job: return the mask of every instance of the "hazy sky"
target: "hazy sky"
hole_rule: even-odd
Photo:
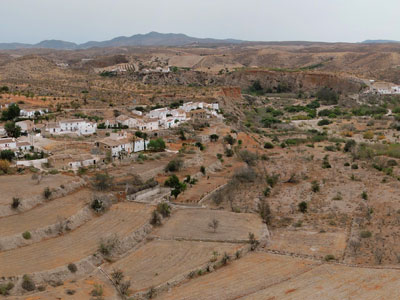
[[[20,42],[35,43],[45,39],[60,39],[80,43],[92,40],[104,40],[123,35],[128,36],[139,33],[146,33],[151,31],[181,33],[197,37],[230,38],[249,40],[275,41],[290,40],[327,41],[357,42],[366,39],[391,39],[400,40],[400,0],[395,0],[0,0],[0,42]]]

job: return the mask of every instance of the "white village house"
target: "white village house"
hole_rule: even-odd
[[[24,152],[29,151],[33,149],[33,147],[31,143],[27,141],[23,141],[18,139],[12,138],[0,138],[0,150],[9,150],[16,151],[18,150]]]
[[[50,133],[55,135],[64,134],[69,134],[74,133],[80,135],[90,135],[95,133],[97,128],[97,124],[95,123],[86,121],[82,119],[69,119],[67,120],[63,120],[56,123],[49,123],[46,127],[46,131]]]
[[[131,137],[125,132],[121,132],[119,133],[112,133],[110,136],[95,143],[96,146],[101,152],[105,153],[110,152],[111,156],[115,158],[119,157],[133,153],[143,151],[145,150],[145,144],[148,145],[149,141],[146,140],[146,144],[143,139],[135,137],[135,138]]]
[[[38,112],[36,113],[40,115],[44,115],[44,114],[49,111],[46,109],[21,109],[20,112],[20,116],[23,117],[31,118],[35,117],[35,113]]]

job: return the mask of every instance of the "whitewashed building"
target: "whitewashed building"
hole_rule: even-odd
[[[74,133],[80,135],[90,135],[95,133],[97,129],[97,124],[92,122],[88,122],[82,119],[66,119],[68,120],[64,120],[57,122],[59,123],[49,123],[46,127],[46,131],[52,134],[69,134]]]
[[[127,126],[129,128],[136,128],[138,124],[138,121],[135,119],[125,115],[121,115],[116,118],[117,123],[122,124],[120,125]]]
[[[36,111],[39,115],[43,115],[49,110],[45,109],[21,109],[20,112],[20,116],[23,117],[31,118],[35,117],[35,116]]]
[[[17,149],[17,140],[14,138],[0,138],[0,150],[13,150]]]

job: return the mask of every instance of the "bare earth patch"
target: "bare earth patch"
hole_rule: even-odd
[[[155,236],[159,236],[164,239],[178,239],[199,240],[222,241],[243,241],[248,239],[249,232],[253,232],[257,238],[263,237],[266,229],[259,216],[255,214],[239,213],[234,213],[225,211],[202,209],[184,209],[176,211],[165,225],[153,232]],[[219,224],[216,233],[207,225],[214,219],[218,220]]]
[[[154,287],[173,279],[180,275],[184,277],[195,268],[201,267],[212,259],[214,251],[218,252],[218,259],[220,259],[225,252],[232,254],[243,245],[220,243],[199,242],[177,241],[152,241],[121,260],[107,267],[109,273],[116,269],[122,270],[127,278],[131,281],[131,286],[132,292],[136,292]]]

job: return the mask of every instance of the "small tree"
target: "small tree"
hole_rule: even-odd
[[[154,151],[164,151],[166,147],[166,145],[163,139],[161,138],[159,138],[155,140],[151,140],[148,145],[148,149]]]
[[[219,138],[220,137],[216,134],[211,134],[210,137],[209,136],[211,142],[216,142]]]
[[[23,279],[21,286],[24,290],[29,291],[34,291],[36,288],[36,286],[34,282],[30,276],[24,274]]]
[[[118,285],[121,283],[124,277],[123,271],[121,270],[114,270],[111,274],[111,276],[115,284]]]
[[[4,150],[0,152],[0,159],[3,160],[7,160],[11,162],[14,157],[15,157],[15,153],[11,150]]]
[[[271,214],[271,210],[269,204],[264,200],[262,200],[258,205],[259,213],[264,222],[268,225],[272,224],[271,223],[271,218],[272,218]]]
[[[162,225],[161,216],[157,211],[158,210],[154,210],[152,213],[150,221],[150,224],[154,226],[160,226]]]
[[[166,172],[176,172],[180,170],[183,166],[183,161],[180,159],[172,159],[167,165],[165,169]]]
[[[0,160],[0,171],[6,174],[9,172],[10,168],[10,162],[7,160]]]
[[[15,124],[15,122],[11,121],[9,122],[7,122],[4,126],[4,128],[8,136],[11,137],[17,138],[20,137],[21,133],[21,127]]]
[[[308,204],[304,201],[303,201],[299,203],[298,208],[299,206],[299,211],[303,213],[306,213],[308,208]]]
[[[76,273],[78,269],[76,265],[73,263],[69,263],[67,267],[70,272],[72,273]]]
[[[17,197],[13,197],[13,199],[11,205],[12,209],[17,209],[19,207],[21,203],[19,198]]]
[[[169,217],[171,213],[171,208],[167,202],[162,202],[157,205],[157,212],[161,214],[164,218],[167,217]]]
[[[254,233],[249,233],[249,240],[250,246],[250,250],[253,251],[258,247],[259,243],[259,242],[255,237]]]
[[[52,193],[52,192],[49,187],[46,187],[43,193],[43,195],[45,199],[49,199],[51,197]]]
[[[204,175],[206,175],[206,168],[203,166],[200,167],[200,172]]]
[[[103,191],[107,190],[112,186],[113,178],[106,173],[97,173],[94,180],[94,184],[95,188],[101,191]]]
[[[319,181],[312,181],[311,186],[312,191],[315,193],[319,192],[320,190],[320,186],[318,182]]]
[[[212,219],[208,225],[209,228],[210,226],[211,230],[212,228],[215,234],[219,225],[219,221],[218,220],[214,218],[215,219]]]
[[[224,137],[224,141],[230,145],[234,145],[236,141],[236,139],[234,139],[230,134]]]

